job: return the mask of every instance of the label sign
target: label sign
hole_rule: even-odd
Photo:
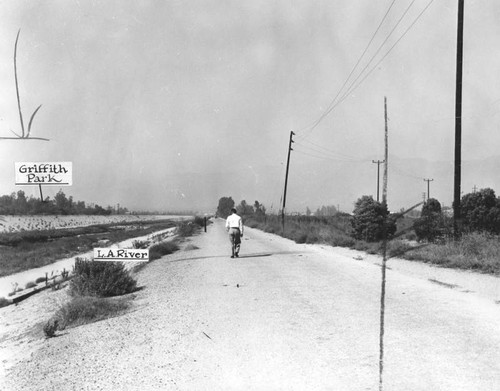
[[[106,248],[94,248],[94,261],[148,261],[149,259],[149,249],[128,249]]]
[[[15,185],[47,185],[68,186],[72,186],[72,162],[15,162]]]

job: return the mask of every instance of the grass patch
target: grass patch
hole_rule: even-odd
[[[500,242],[499,237],[481,233],[464,234],[460,241],[449,240],[442,244],[429,244],[413,250],[410,250],[403,255],[405,259],[422,261],[446,267],[478,271],[486,273],[500,275]]]
[[[149,251],[150,261],[152,261],[160,258],[165,255],[171,254],[179,250],[179,247],[176,242],[172,241],[166,241],[154,245],[150,247]]]
[[[124,267],[123,262],[103,262],[78,258],[75,261],[73,277],[70,283],[70,289],[69,291],[72,296],[84,296],[107,297],[122,295],[135,291],[137,287],[137,282]]]
[[[58,330],[63,330],[69,327],[73,327],[98,321],[119,315],[126,311],[130,306],[131,297],[107,298],[101,298],[85,296],[83,297],[77,297],[65,304],[59,309],[51,320],[58,320]]]
[[[415,239],[416,235],[411,229],[414,219],[404,218],[397,221],[399,231],[408,231],[401,237],[405,239],[395,239],[388,242],[388,257],[401,257],[401,258],[435,264],[445,267],[478,271],[491,274],[500,275],[500,237],[482,233],[464,234],[460,241],[449,240],[439,243],[425,243],[418,246],[413,246],[408,242]],[[382,242],[367,242],[354,239],[350,234],[350,222],[351,216],[342,214],[330,217],[300,216],[287,216],[285,222],[285,229],[284,236],[298,243],[317,243],[350,248],[372,254],[382,254]],[[246,226],[259,229],[269,233],[282,235],[281,216],[271,215],[258,219],[249,217],[243,220]]]
[[[0,276],[4,276],[50,264],[59,259],[73,256],[93,248],[92,244],[104,236],[112,242],[117,242],[131,238],[146,235],[162,229],[174,227],[175,223],[171,221],[159,221],[140,226],[136,223],[128,226],[132,229],[117,229],[118,225],[103,225],[71,229],[66,229],[47,231],[30,231],[13,234],[0,234],[0,244],[3,240],[9,244],[0,247]],[[125,225],[120,222],[120,226]]]
[[[345,246],[349,247],[355,244],[355,240],[349,235],[350,225],[350,216],[340,213],[335,216],[326,217],[306,216],[287,216],[285,222],[285,228],[284,237],[294,240],[297,243],[306,243],[310,244],[319,243],[337,246]],[[244,219],[244,224],[252,228],[256,228],[266,232],[280,235],[283,233],[281,220],[280,216],[270,215],[258,218],[251,217]]]
[[[182,222],[177,225],[176,232],[176,234],[181,237],[187,237],[192,236],[196,233],[199,232],[201,227],[199,225],[195,224],[192,222]]]

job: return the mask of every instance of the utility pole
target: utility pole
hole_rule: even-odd
[[[380,310],[379,348],[379,391],[383,391],[383,380],[384,358],[384,342],[385,320],[385,304],[386,282],[387,246],[387,215],[385,218],[383,232],[384,239],[383,240],[383,255],[382,266],[381,287]],[[383,206],[387,206],[387,196],[388,174],[388,127],[387,104],[387,98],[384,96],[384,108],[385,130],[385,158],[383,183],[382,202]]]
[[[462,79],[463,57],[463,41],[464,19],[464,0],[458,0],[458,12],[457,35],[457,50],[456,73],[456,95],[455,118],[455,144],[454,189],[453,216],[455,238],[458,238],[460,234],[459,229],[459,223],[461,215],[460,199],[461,193],[461,149],[462,127]]]
[[[372,164],[373,163],[377,164],[377,202],[379,202],[379,181],[380,169],[380,165],[381,163],[385,163],[385,160],[376,160],[378,161],[372,160]]]
[[[44,198],[43,197],[41,184],[39,184],[40,198],[42,203],[44,202]]]
[[[425,182],[427,182],[427,200],[431,199],[430,198],[430,182],[434,181],[434,179],[424,179]]]
[[[292,149],[292,143],[295,143],[294,142],[292,138],[295,134],[292,130],[290,133],[287,162],[285,182],[283,199],[282,214],[282,236],[284,236],[285,226],[285,212],[286,200],[287,186],[289,169],[290,157]]]
[[[385,146],[384,169],[384,177],[382,201],[386,206],[387,204],[387,194],[388,166],[388,125],[387,102],[387,97],[384,97],[384,107],[385,129]]]
[[[475,184],[473,188],[473,193],[475,194],[477,190],[477,188]]]

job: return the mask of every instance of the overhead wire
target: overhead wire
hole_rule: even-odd
[[[395,171],[396,176],[397,175],[404,176],[416,179],[422,180],[425,178],[412,174],[411,174],[406,171],[401,169],[396,166],[393,166],[392,165],[391,170]]]
[[[342,98],[349,94],[349,92],[353,85],[356,83],[373,61],[393,34],[397,28],[403,20],[415,2],[417,0],[412,0],[389,33],[384,40],[379,46],[368,62],[361,71],[356,78],[352,82],[346,92],[341,98],[342,102]]]
[[[350,162],[364,161],[368,161],[370,159],[363,159],[345,156],[320,150],[300,143],[298,143],[295,147],[303,148],[307,150],[308,154],[314,153],[316,157],[324,157],[332,160]],[[305,152],[298,149],[294,148],[294,152]],[[309,153],[308,151],[313,151]]]
[[[386,19],[396,0],[393,0],[389,6],[365,48],[361,55],[343,83],[337,93],[328,106],[325,112],[315,121],[310,125],[304,127],[304,128],[297,130],[297,132],[310,128],[309,131],[310,132],[316,127],[329,112],[330,107],[334,104],[344,88],[347,84],[364,57],[370,47],[381,27]]]
[[[301,150],[295,150],[293,151],[303,155],[304,155],[321,159],[334,161],[339,162],[347,162],[352,163],[366,161],[368,160],[351,160],[341,159],[334,157],[322,155],[313,154],[311,153],[305,152]]]
[[[320,149],[330,153],[346,157],[354,160],[358,160],[360,158],[350,155],[349,155],[335,151],[329,148],[327,148],[323,146],[313,142],[309,140],[302,140],[301,143],[304,142],[314,146]]]
[[[338,101],[334,103],[339,94],[333,99],[328,108],[308,129],[308,133],[310,133],[318,126],[320,122],[349,97],[368,77],[392,51],[407,34],[411,29],[423,15],[434,1],[435,0],[430,0],[424,8],[403,33],[382,57],[361,79],[361,77],[366,70],[380,52],[383,47],[404,18],[416,0],[413,0],[405,10],[394,27],[379,47],[376,52],[371,58],[368,63],[358,75],[356,79],[351,83],[348,89],[341,97]],[[303,139],[308,136],[305,133],[302,138]],[[308,128],[306,127],[299,130],[301,131]],[[386,16],[385,15],[383,19],[384,21]],[[390,6],[392,8],[392,2]],[[351,71],[350,75],[352,75]]]
[[[356,85],[351,89],[347,91],[334,108],[340,104],[362,84],[366,79],[380,64],[392,51],[396,46],[406,35],[410,30],[423,15],[434,1],[435,0],[430,0],[428,3],[415,19],[403,33],[390,48],[384,55]]]

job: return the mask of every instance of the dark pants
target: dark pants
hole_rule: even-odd
[[[229,231],[229,237],[232,247],[232,255],[238,255],[240,249],[241,239],[241,234],[239,228],[230,228]]]

